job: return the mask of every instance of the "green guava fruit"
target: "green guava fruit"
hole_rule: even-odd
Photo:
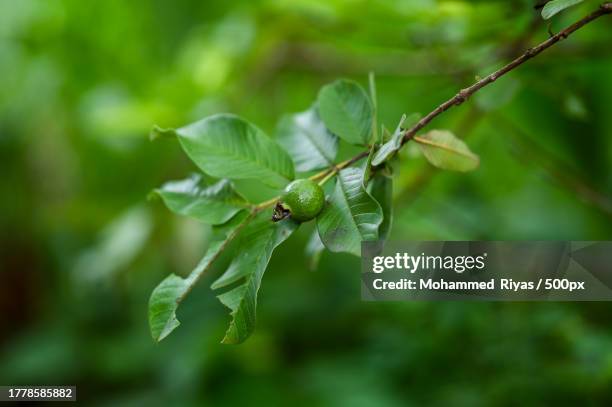
[[[299,179],[288,184],[281,197],[280,205],[289,212],[289,216],[293,219],[299,222],[303,222],[308,221],[316,217],[321,211],[325,203],[325,197],[323,189],[314,181],[307,179]]]

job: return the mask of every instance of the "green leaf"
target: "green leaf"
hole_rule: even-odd
[[[479,157],[470,151],[466,144],[452,133],[444,130],[433,130],[421,136],[415,136],[413,140],[415,141],[426,158],[432,165],[444,169],[465,172],[473,170],[479,166]]]
[[[317,218],[317,226],[322,242],[331,252],[348,252],[360,256],[361,246],[361,241],[369,241],[378,239],[378,229],[383,219],[382,210],[380,206],[365,189],[363,185],[363,169],[350,167],[343,170],[338,174],[336,185],[330,197],[330,201]]]
[[[379,165],[388,159],[393,153],[401,148],[401,144],[403,136],[403,124],[407,117],[404,113],[396,129],[389,140],[381,146],[374,156],[372,161],[372,165]]]
[[[392,203],[393,187],[392,178],[382,174],[374,177],[371,181],[369,187],[369,192],[382,208],[383,220],[378,229],[378,238],[383,241],[387,239],[392,226],[393,208]]]
[[[270,214],[262,212],[245,228],[240,237],[236,256],[233,260],[224,274],[212,284],[212,289],[218,289],[241,281],[239,285],[218,296],[219,300],[231,310],[231,321],[222,343],[236,344],[243,342],[255,330],[257,297],[262,278],[274,249],[289,237],[298,226],[292,219],[286,219],[277,223],[270,221]]]
[[[308,266],[309,270],[313,271],[317,269],[320,261],[321,256],[325,248],[320,238],[317,230],[315,229],[311,235],[306,245],[305,250],[305,255],[308,261]]]
[[[393,154],[401,148],[401,144],[404,134],[403,130],[415,123],[420,119],[420,114],[414,113],[408,117],[404,114],[390,139],[384,144],[380,148],[376,153],[372,161],[372,165],[377,166],[389,159]]]
[[[244,211],[237,215],[225,225],[214,228],[216,237],[210,244],[206,254],[187,278],[182,278],[174,274],[170,275],[165,279],[153,290],[149,302],[149,323],[151,334],[154,340],[159,342],[169,335],[180,323],[175,315],[179,305],[203,274],[207,270],[239,232],[249,221],[251,217]]]
[[[338,138],[327,130],[325,125],[320,118],[314,105],[309,110],[299,113],[283,117],[279,123],[277,131],[277,141],[290,155],[293,159],[297,171],[302,172],[328,167],[334,163],[338,148]]]
[[[173,134],[178,137],[183,149],[195,164],[204,172],[214,177],[234,179],[256,179],[274,188],[281,188],[294,178],[294,169],[292,160],[286,152],[274,141],[265,135],[260,129],[243,119],[231,114],[221,114],[212,116],[176,130],[153,128],[153,134]]]
[[[549,19],[553,16],[562,11],[570,7],[583,2],[585,0],[552,0],[547,3],[543,8],[541,12],[543,19]]]
[[[215,225],[224,223],[234,216],[237,212],[248,207],[249,203],[234,188],[231,182],[225,179],[219,181],[211,185],[207,185],[200,174],[194,174],[190,177],[183,180],[167,182],[160,188],[152,191],[161,197],[168,208],[175,213],[192,217],[205,223]]]
[[[365,145],[369,143],[370,139],[373,111],[372,105],[364,89],[357,82],[346,80],[339,80],[323,87],[320,91],[318,97],[319,113],[323,121],[329,130],[344,140],[352,144],[359,145]]]

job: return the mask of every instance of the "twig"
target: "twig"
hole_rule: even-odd
[[[503,67],[468,87],[461,90],[453,97],[443,103],[424,117],[412,127],[405,132],[402,141],[403,144],[410,140],[416,133],[428,124],[439,115],[454,106],[460,105],[475,93],[484,87],[494,82],[502,76],[506,74],[553,45],[567,37],[585,25],[604,15],[612,13],[612,3],[607,2],[603,4],[595,11],[551,37],[547,40],[532,48],[527,49],[524,53]]]
[[[336,165],[331,166],[328,168],[308,178],[313,181],[318,181],[321,185],[328,181],[332,176],[336,174],[343,169],[368,156],[370,151],[365,151],[351,158]],[[273,198],[258,204],[254,206],[254,211],[258,212],[268,207],[275,205],[279,200],[281,196],[277,196]]]
[[[336,165],[331,166],[328,168],[310,177],[310,179],[314,181],[318,181],[325,178],[332,173],[336,173],[345,168],[364,158],[368,156],[369,150],[361,153],[351,158]]]
[[[423,191],[438,172],[430,165],[421,167],[410,183],[399,184],[395,194],[394,199],[401,202],[405,205],[415,200],[422,191]],[[526,47],[528,43],[535,34],[540,24],[541,20],[538,16],[534,16],[525,31],[518,37],[502,48],[498,53],[498,59],[509,59]],[[485,116],[486,112],[479,108],[477,104],[472,104],[466,114],[456,126],[456,134],[460,137],[465,139],[471,134],[473,130]]]

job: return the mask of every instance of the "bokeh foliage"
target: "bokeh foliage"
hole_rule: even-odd
[[[260,293],[257,332],[241,347],[219,345],[228,317],[208,287],[218,274],[213,270],[182,305],[180,318],[186,325],[158,346],[151,343],[146,320],[147,299],[153,287],[168,273],[183,275],[195,265],[209,241],[210,232],[197,223],[171,215],[159,202],[146,202],[148,192],[169,179],[180,179],[195,169],[172,140],[147,141],[152,123],[175,128],[216,112],[234,112],[257,124],[270,135],[282,114],[307,110],[321,85],[346,76],[367,85],[367,72],[376,72],[380,121],[393,130],[403,113],[427,112],[479,75],[483,76],[520,50],[547,37],[546,26],[530,1],[352,1],[346,0],[91,2],[71,0],[0,0],[0,273],[0,383],[5,384],[77,384],[80,400],[96,405],[238,404],[371,405],[501,405],[558,403],[609,404],[612,379],[612,334],[608,322],[609,304],[470,304],[466,303],[376,304],[359,302],[358,259],[345,255],[324,253],[318,271],[310,274],[303,250],[312,228],[304,227],[275,253]],[[430,128],[450,128],[481,157],[480,169],[468,174],[436,171],[407,147],[397,171],[393,239],[611,239],[612,176],[612,61],[610,21],[606,16],[437,119]],[[585,14],[598,3],[587,1],[550,19],[553,32]],[[256,201],[271,197],[274,191],[237,182],[240,192]],[[338,158],[349,157],[356,151],[345,147]]]

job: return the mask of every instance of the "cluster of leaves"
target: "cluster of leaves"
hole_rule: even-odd
[[[226,270],[212,285],[213,290],[223,290],[218,299],[231,310],[231,321],[222,343],[241,343],[252,333],[255,327],[257,296],[263,275],[274,250],[298,228],[300,224],[289,218],[273,223],[271,208],[277,199],[258,204],[248,202],[235,188],[231,180],[246,179],[280,189],[297,177],[321,170],[310,178],[322,184],[335,179],[335,184],[329,191],[324,208],[316,218],[316,229],[306,249],[316,259],[323,249],[360,255],[362,241],[384,240],[389,233],[392,215],[392,182],[390,162],[402,146],[406,127],[415,117],[403,117],[392,134],[383,127],[378,133],[374,79],[370,76],[370,96],[358,83],[348,80],[339,80],[322,88],[315,103],[306,111],[285,116],[279,122],[275,141],[254,125],[235,115],[218,114],[178,129],[153,128],[152,137],[169,136],[177,138],[186,154],[208,176],[220,179],[211,184],[200,174],[178,181],[169,182],[154,191],[172,212],[194,218],[213,227],[214,238],[202,260],[186,278],[170,275],[155,288],[149,301],[149,322],[153,339],[160,341],[172,332],[179,324],[176,314],[178,306],[203,274],[224,251],[229,250],[235,254]],[[427,160],[437,167],[467,172],[477,167],[480,159],[450,132],[435,130],[413,138]],[[364,154],[340,163],[336,163],[339,141],[364,147]]]

